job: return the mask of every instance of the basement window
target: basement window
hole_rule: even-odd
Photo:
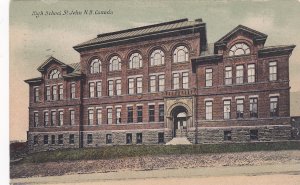
[[[164,143],[164,134],[165,133],[162,132],[158,133],[158,143]]]
[[[129,133],[127,134],[126,135],[126,144],[131,144],[132,142],[132,135],[133,134]]]
[[[231,141],[232,139],[231,131],[224,131],[224,141]]]
[[[253,141],[258,140],[258,130],[250,130],[250,140],[255,140]]]
[[[88,134],[87,137],[87,144],[92,144],[93,140],[93,138],[92,134]]]

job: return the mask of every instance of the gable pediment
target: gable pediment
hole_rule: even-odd
[[[60,61],[52,56],[48,58],[44,63],[39,66],[37,70],[41,72],[44,72],[49,66],[53,65],[57,65],[61,67],[63,69],[68,68],[66,67],[70,67],[68,65]]]
[[[218,48],[223,47],[227,45],[227,43],[236,38],[239,36],[245,37],[251,40],[255,44],[260,44],[264,45],[265,42],[267,38],[267,35],[258,31],[252,29],[248,27],[242,25],[238,25],[238,26],[225,35],[216,42],[215,43],[215,52],[216,52]]]

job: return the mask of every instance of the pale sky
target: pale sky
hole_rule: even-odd
[[[110,1],[106,0],[98,1],[93,0],[89,1],[64,1],[52,0],[30,1],[11,1],[10,8],[10,125],[10,140],[26,140],[26,132],[28,128],[28,113],[29,89],[24,80],[35,77],[39,77],[40,73],[35,69],[51,55],[68,64],[69,63],[79,62],[79,55],[72,47],[77,44],[95,37],[100,33],[109,32],[179,19],[186,18],[193,20],[201,17],[207,25],[207,35],[209,43],[213,43],[240,24],[244,25],[268,35],[266,46],[273,45],[282,45],[295,44],[297,45],[290,59],[290,69],[291,91],[300,91],[300,62],[296,59],[300,59],[300,0],[267,0],[239,1],[227,0],[211,1],[179,0],[175,1],[157,0],[132,1],[118,0]],[[75,10],[81,11],[88,10],[109,10],[113,11],[113,15],[97,15],[41,16],[38,18],[32,15],[34,11],[53,11],[57,12],[66,10],[70,11]]]

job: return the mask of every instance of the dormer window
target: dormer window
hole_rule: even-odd
[[[238,43],[236,44],[231,47],[229,52],[229,56],[234,56],[243,55],[250,54],[250,49],[248,45],[244,43]]]
[[[90,70],[91,74],[100,73],[101,71],[101,61],[99,59],[95,59],[93,60],[92,61],[90,66]]]
[[[60,71],[59,71],[56,69],[55,69],[51,71],[49,77],[49,79],[54,79],[61,78],[61,74]]]

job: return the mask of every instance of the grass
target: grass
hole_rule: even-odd
[[[30,154],[20,161],[20,163],[35,163],[54,162],[67,161],[86,160],[109,159],[129,157],[151,156],[166,155],[194,154],[217,153],[241,152],[250,151],[259,151],[294,150],[300,150],[300,141],[283,141],[281,142],[265,142],[243,143],[210,144],[190,145],[138,145],[116,146],[107,146],[96,148],[63,149],[52,151],[48,151]]]

